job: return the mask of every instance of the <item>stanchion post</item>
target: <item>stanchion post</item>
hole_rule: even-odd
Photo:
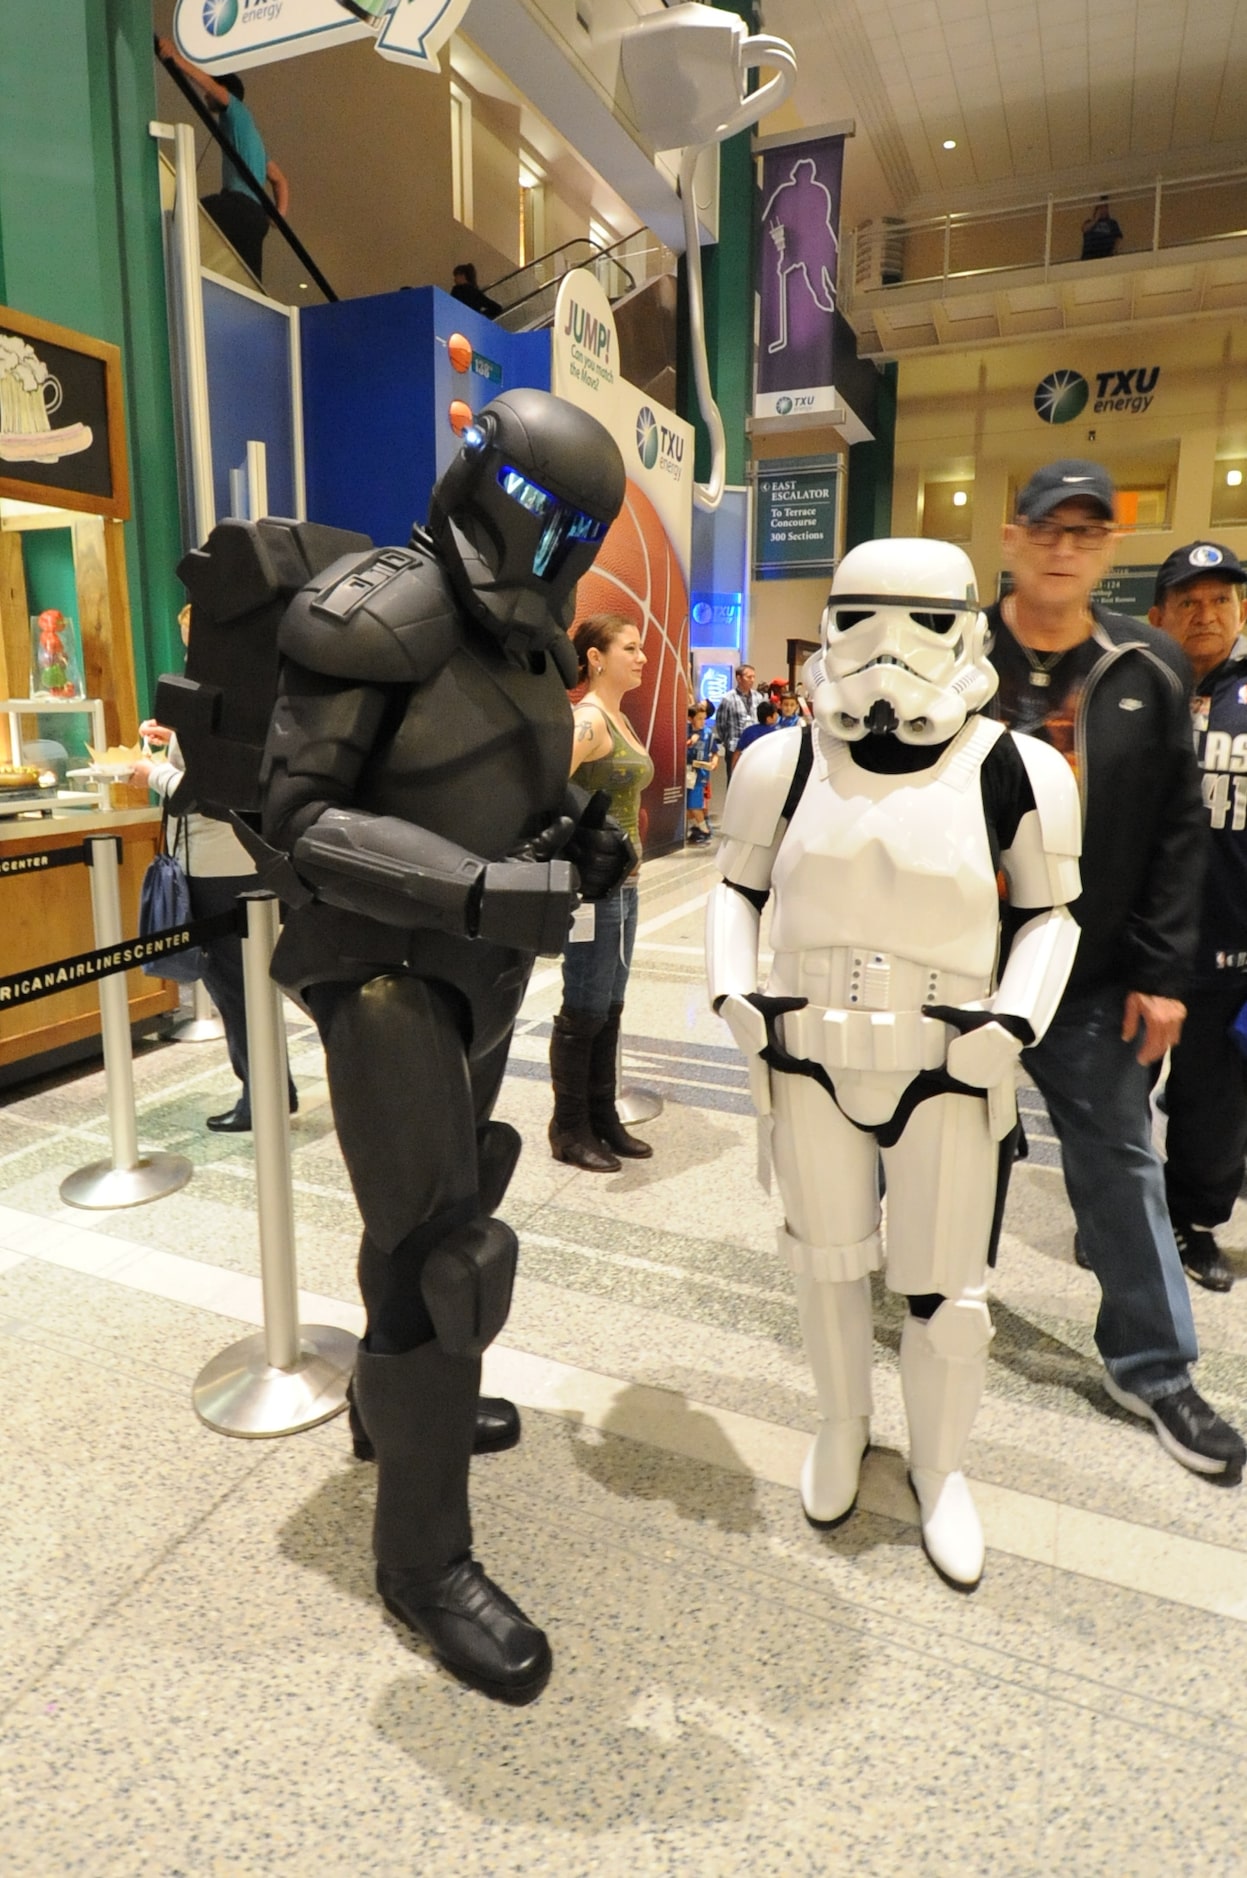
[[[275,1369],[292,1370],[299,1354],[292,1172],[290,1152],[287,1091],[288,1071],[281,993],[270,975],[270,964],[278,932],[278,900],[270,894],[245,896],[247,929],[242,941],[250,1090],[252,1109],[266,1349],[269,1364]]]
[[[188,1018],[178,1020],[174,1025],[171,1033],[175,1041],[189,1043],[223,1040],[225,1034],[223,1021],[216,1013],[207,989],[202,980],[195,980],[192,997],[193,1014]]]
[[[183,1156],[157,1152],[140,1157],[138,1146],[128,996],[125,973],[119,972],[100,978],[98,987],[108,1115],[112,1153],[110,1160],[95,1162],[74,1172],[61,1183],[60,1196],[68,1204],[87,1209],[123,1208],[156,1199],[183,1187],[192,1175],[192,1163]],[[120,838],[114,835],[87,838],[83,845],[89,870],[95,946],[102,950],[123,943],[120,891]]]
[[[346,1406],[346,1388],[353,1370],[357,1338],[336,1326],[299,1326],[285,1036],[281,993],[269,974],[278,929],[279,905],[275,895],[260,891],[241,896],[247,924],[243,945],[250,1093],[254,1137],[264,1330],[225,1349],[202,1370],[194,1385],[193,1402],[198,1417],[219,1432],[246,1438],[263,1438],[296,1432],[332,1418]]]

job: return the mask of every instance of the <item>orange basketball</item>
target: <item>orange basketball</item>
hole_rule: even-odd
[[[636,484],[629,482],[623,511],[612,526],[589,573],[577,585],[576,619],[603,612],[617,613],[639,624],[647,662],[641,687],[625,696],[624,708],[655,764],[655,777],[642,799],[642,835],[651,849],[670,846],[679,839],[683,819],[689,616],[688,592],[680,562],[652,503]]]
[[[448,408],[448,417],[451,426],[456,435],[461,435],[466,427],[472,422],[474,414],[470,406],[465,401],[456,399],[451,402]]]
[[[469,340],[462,333],[453,333],[447,343],[448,356],[455,371],[465,373],[470,369],[474,350]]]

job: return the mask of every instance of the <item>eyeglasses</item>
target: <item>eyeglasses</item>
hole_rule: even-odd
[[[1050,519],[1024,523],[1029,538],[1039,546],[1056,546],[1066,535],[1070,538],[1075,548],[1080,551],[1090,551],[1103,545],[1115,533],[1112,524],[1103,523],[1061,524]]]

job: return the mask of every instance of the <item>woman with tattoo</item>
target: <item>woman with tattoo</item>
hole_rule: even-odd
[[[637,867],[613,893],[581,907],[563,955],[563,1007],[554,1019],[550,1055],[555,1107],[548,1134],[555,1159],[590,1171],[617,1172],[623,1158],[646,1158],[653,1149],[626,1130],[616,1111],[616,1067],[619,1030],[636,929],[641,840],[639,822],[641,794],[654,775],[653,764],[621,708],[624,694],[640,686],[646,661],[638,626],[621,615],[597,614],[580,621],[571,632],[586,690],[575,708],[571,772],[580,787],[609,794],[611,814],[629,836],[637,853]]]

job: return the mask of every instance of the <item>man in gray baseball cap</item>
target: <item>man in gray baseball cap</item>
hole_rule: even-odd
[[[1231,547],[1204,539],[1175,550],[1158,570],[1149,621],[1176,641],[1190,661],[1195,677],[1192,711],[1196,757],[1203,774],[1203,795],[1211,831],[1209,866],[1200,903],[1199,939],[1181,1039],[1171,1051],[1166,1100],[1168,1115],[1166,1194],[1175,1237],[1187,1275],[1209,1291],[1229,1291],[1235,1275],[1213,1233],[1229,1219],[1247,1167],[1247,1061],[1229,1032],[1247,1000],[1247,644],[1242,637],[1247,610],[1247,572]]]

